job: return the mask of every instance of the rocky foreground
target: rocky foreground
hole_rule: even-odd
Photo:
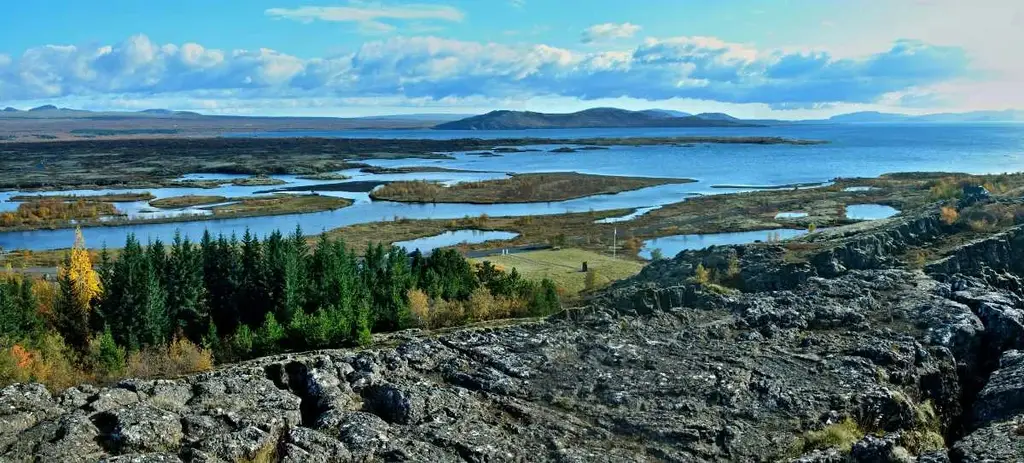
[[[834,231],[807,259],[793,259],[782,245],[713,248],[650,265],[643,273],[593,298],[587,306],[543,322],[463,330],[438,336],[404,333],[372,349],[324,351],[264,358],[177,380],[127,380],[109,388],[77,387],[53,397],[39,385],[19,385],[0,390],[0,460],[5,461],[257,462],[398,461],[658,461],[945,462],[1024,461],[1024,225],[949,250],[942,259],[914,271],[898,258],[908,246],[927,246],[957,232],[930,212],[855,231]],[[739,292],[687,283],[698,263],[725,273],[731,263],[740,262]]]

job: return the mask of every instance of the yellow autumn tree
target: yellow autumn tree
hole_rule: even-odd
[[[94,270],[89,252],[86,247],[84,238],[80,229],[76,229],[75,236],[75,241],[68,258],[58,270],[59,278],[72,282],[77,304],[88,311],[92,300],[100,294],[101,286],[98,273]]]

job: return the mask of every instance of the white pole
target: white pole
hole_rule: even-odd
[[[617,247],[617,227],[613,229],[613,258],[616,257]]]

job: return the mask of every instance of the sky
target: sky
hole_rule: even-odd
[[[0,105],[23,109],[44,104],[98,110],[176,109],[215,114],[349,116],[419,113],[476,113],[497,109],[567,112],[593,107],[660,108],[694,112],[725,112],[746,118],[814,118],[855,111],[874,110],[915,114],[1024,108],[1024,1],[1012,0],[386,0],[10,0],[0,6]]]

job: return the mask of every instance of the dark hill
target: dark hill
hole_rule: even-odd
[[[633,111],[611,108],[596,108],[568,114],[556,114],[502,110],[438,125],[434,128],[442,130],[503,130],[565,128],[618,128],[641,127],[732,127],[753,125],[735,121],[711,120],[691,116],[683,117],[673,117],[662,112],[646,111]]]

